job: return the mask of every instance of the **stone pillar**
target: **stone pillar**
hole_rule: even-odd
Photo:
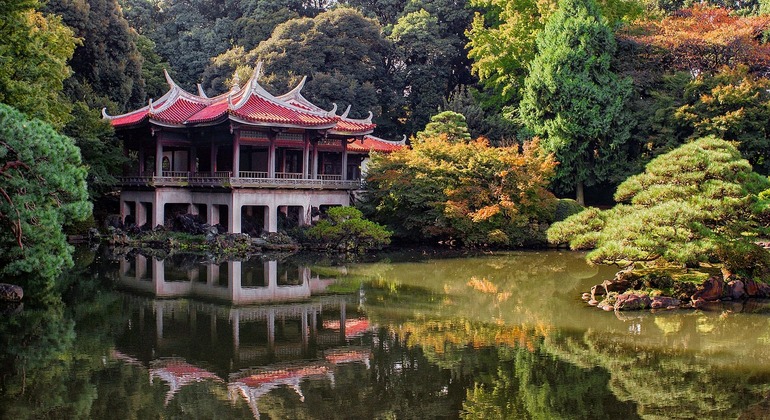
[[[141,202],[137,200],[136,205],[135,222],[137,226],[142,226],[147,223],[147,208],[146,203]]]
[[[341,343],[345,343],[346,339],[346,304],[344,299],[341,299],[340,310],[340,339]]]
[[[162,306],[158,306],[157,308],[156,306],[156,335],[157,339],[162,339],[163,337],[163,317],[164,313],[163,308]]]
[[[152,227],[159,225],[164,225],[164,213],[165,201],[162,200],[160,195],[156,190],[156,198],[153,204],[153,208]]]
[[[136,276],[137,280],[145,279],[147,275],[147,257],[137,254],[135,258]]]
[[[229,220],[228,233],[241,233],[241,205],[240,200],[238,196],[232,193],[231,198],[231,203],[229,207]]]
[[[263,209],[263,230],[267,232],[271,232],[270,229],[270,215],[271,211],[270,206],[264,206]]]
[[[127,201],[121,199],[120,214],[120,218],[121,222],[125,223],[125,220],[127,216],[131,214],[131,202]]]
[[[267,321],[268,347],[269,353],[274,353],[275,349],[275,309],[270,307],[267,317]]]
[[[206,219],[208,224],[212,226],[219,223],[219,205],[215,204],[208,204],[207,207],[207,217]]]
[[[273,206],[267,206],[267,210],[268,214],[267,221],[268,223],[267,230],[269,233],[273,233],[277,232],[278,216],[278,208]]]
[[[194,204],[195,203],[190,203],[188,206],[188,214],[193,215],[198,215],[199,213],[199,209],[198,205]]]

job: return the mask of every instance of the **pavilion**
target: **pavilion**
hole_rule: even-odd
[[[375,128],[370,111],[367,119],[349,119],[350,105],[341,115],[337,115],[337,106],[327,112],[309,101],[301,94],[305,78],[292,90],[280,96],[271,95],[258,82],[262,65],[258,63],[253,74],[242,88],[236,80],[229,92],[208,98],[199,84],[197,94],[190,93],[178,86],[164,69],[169,91],[144,107],[122,115],[110,116],[103,111],[104,118],[109,120],[123,142],[124,151],[132,163],[121,179],[120,207],[122,220],[155,226],[178,213],[196,214],[212,225],[220,224],[233,234],[243,230],[277,232],[281,223],[309,224],[313,216],[329,206],[350,206],[352,193],[361,188],[361,177],[370,152],[388,153],[403,147],[403,143],[385,141],[371,135]]]

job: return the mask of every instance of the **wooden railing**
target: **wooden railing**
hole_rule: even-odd
[[[147,186],[151,187],[166,186],[186,187],[190,186],[230,188],[279,188],[302,189],[357,189],[361,187],[361,180],[342,180],[340,175],[329,175],[319,174],[317,179],[304,179],[302,173],[276,173],[274,178],[268,178],[268,172],[252,171],[239,171],[239,177],[233,177],[231,171],[203,172],[164,171],[160,177],[149,175],[142,176],[138,175],[119,177],[119,182],[125,186]]]

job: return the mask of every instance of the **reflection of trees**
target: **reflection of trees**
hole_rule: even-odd
[[[611,373],[610,388],[621,401],[634,401],[638,406],[638,413],[646,418],[735,418],[745,409],[763,399],[770,390],[770,373],[765,369],[759,372],[741,369],[741,365],[751,365],[751,359],[766,360],[770,352],[764,343],[752,343],[749,337],[756,336],[757,328],[767,328],[767,318],[742,318],[736,322],[726,322],[716,314],[690,313],[663,317],[663,322],[653,317],[640,321],[653,323],[659,328],[646,336],[620,336],[589,330],[585,333],[557,334],[548,337],[542,346],[545,351],[578,366],[599,366]],[[708,329],[710,350],[693,351],[704,329]],[[739,356],[723,352],[740,346],[745,347]],[[662,338],[657,335],[671,334],[673,328],[677,329],[675,336]],[[669,341],[665,346],[660,346],[660,339]],[[655,327],[644,323],[642,328]]]

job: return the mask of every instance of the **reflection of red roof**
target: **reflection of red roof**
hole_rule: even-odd
[[[350,319],[346,320],[345,325],[345,337],[352,337],[363,334],[369,330],[369,323],[367,319],[363,318],[356,319]],[[327,320],[323,322],[323,328],[333,330],[340,330],[340,322],[335,320]]]
[[[387,141],[373,136],[364,136],[363,141],[359,141],[357,140],[347,145],[348,151],[355,152],[368,153],[372,151],[383,153],[389,153],[400,149],[406,147],[403,143]]]
[[[302,367],[282,369],[273,371],[268,371],[263,373],[255,374],[236,380],[250,387],[258,387],[264,385],[275,383],[285,383],[289,380],[298,380],[308,376],[319,375],[325,375],[330,369],[325,366],[311,366],[307,367]]]
[[[369,361],[371,354],[369,350],[349,350],[341,349],[339,350],[330,350],[325,354],[325,358],[328,362],[336,364],[347,363],[362,362],[366,363]]]

